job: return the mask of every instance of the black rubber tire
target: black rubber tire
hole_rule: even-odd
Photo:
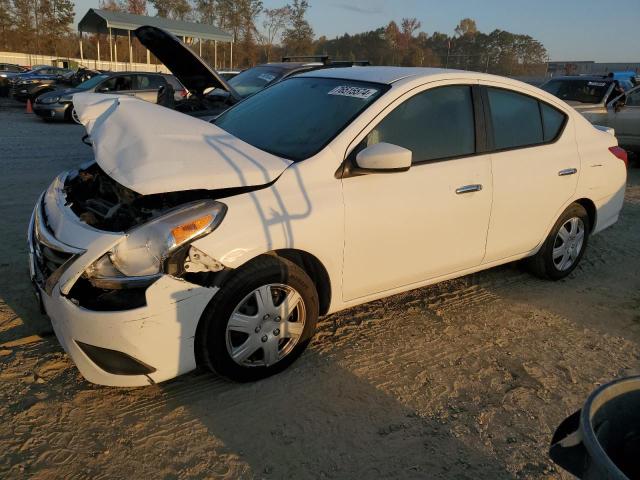
[[[568,276],[578,265],[587,248],[589,236],[591,229],[591,222],[588,213],[581,204],[573,203],[565,210],[554,225],[544,243],[538,252],[533,256],[527,259],[525,264],[531,273],[541,278],[553,280],[559,280]],[[569,269],[562,271],[557,268],[553,261],[552,255],[555,239],[559,230],[567,221],[575,216],[582,220],[585,228],[585,234],[583,246],[577,258],[573,264]]]
[[[270,255],[261,255],[236,271],[226,280],[220,290],[213,298],[206,308],[201,318],[197,329],[195,343],[196,357],[200,365],[234,381],[245,382],[258,380],[281,372],[294,362],[305,350],[315,332],[319,311],[319,303],[317,291],[310,277],[297,265],[283,258]],[[249,293],[263,285],[272,283],[279,283],[289,285],[298,291],[305,305],[306,315],[306,322],[301,339],[291,352],[281,360],[269,367],[263,366],[248,367],[237,364],[227,352],[226,341],[226,329],[228,320],[236,307]]]

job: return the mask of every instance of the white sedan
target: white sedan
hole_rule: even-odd
[[[318,317],[376,299],[525,258],[535,275],[558,280],[573,272],[584,253],[590,236],[615,223],[622,208],[626,177],[625,154],[608,131],[594,127],[564,102],[534,87],[504,78],[476,73],[434,69],[379,67],[355,67],[315,71],[285,80],[235,105],[211,124],[134,98],[87,94],[77,95],[73,101],[93,145],[95,160],[57,177],[37,202],[29,229],[30,267],[36,289],[58,337],[87,380],[104,385],[135,386],[164,381],[202,365],[236,381],[256,380],[283,370],[301,355],[313,336]]]

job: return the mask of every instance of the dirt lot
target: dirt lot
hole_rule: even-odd
[[[567,280],[554,283],[541,281],[511,265],[378,301],[322,319],[315,341],[293,368],[274,378],[248,385],[234,384],[200,371],[160,385],[138,389],[114,389],[85,383],[50,332],[48,321],[38,313],[27,276],[25,232],[32,205],[55,173],[91,157],[90,149],[80,143],[80,126],[44,123],[5,102],[0,103],[1,216],[0,269],[0,351],[0,477],[5,478],[446,478],[558,478],[563,476],[547,459],[548,440],[559,421],[576,409],[595,386],[617,376],[640,372],[640,170],[630,172],[626,203],[619,224],[593,239],[581,265]]]

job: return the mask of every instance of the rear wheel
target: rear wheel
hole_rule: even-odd
[[[538,276],[554,280],[562,279],[571,273],[576,267],[585,252],[591,227],[589,217],[584,207],[578,204],[572,204],[562,214],[554,226],[539,252],[528,260],[528,265],[531,271]]]
[[[198,327],[196,342],[196,352],[200,363],[222,375],[237,381],[251,381],[267,377],[285,369],[303,352],[315,331],[319,308],[318,296],[312,281],[300,267],[282,258],[265,255],[257,258],[235,273],[214,297],[205,311]]]

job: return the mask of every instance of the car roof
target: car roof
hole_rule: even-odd
[[[323,68],[303,73],[297,76],[302,76],[328,78],[335,78],[360,81],[365,81],[386,84],[390,84],[409,77],[426,77],[445,74],[453,74],[478,78],[486,76],[480,73],[449,69],[435,68],[411,67],[393,67],[371,66],[356,66],[354,67],[332,68]]]

